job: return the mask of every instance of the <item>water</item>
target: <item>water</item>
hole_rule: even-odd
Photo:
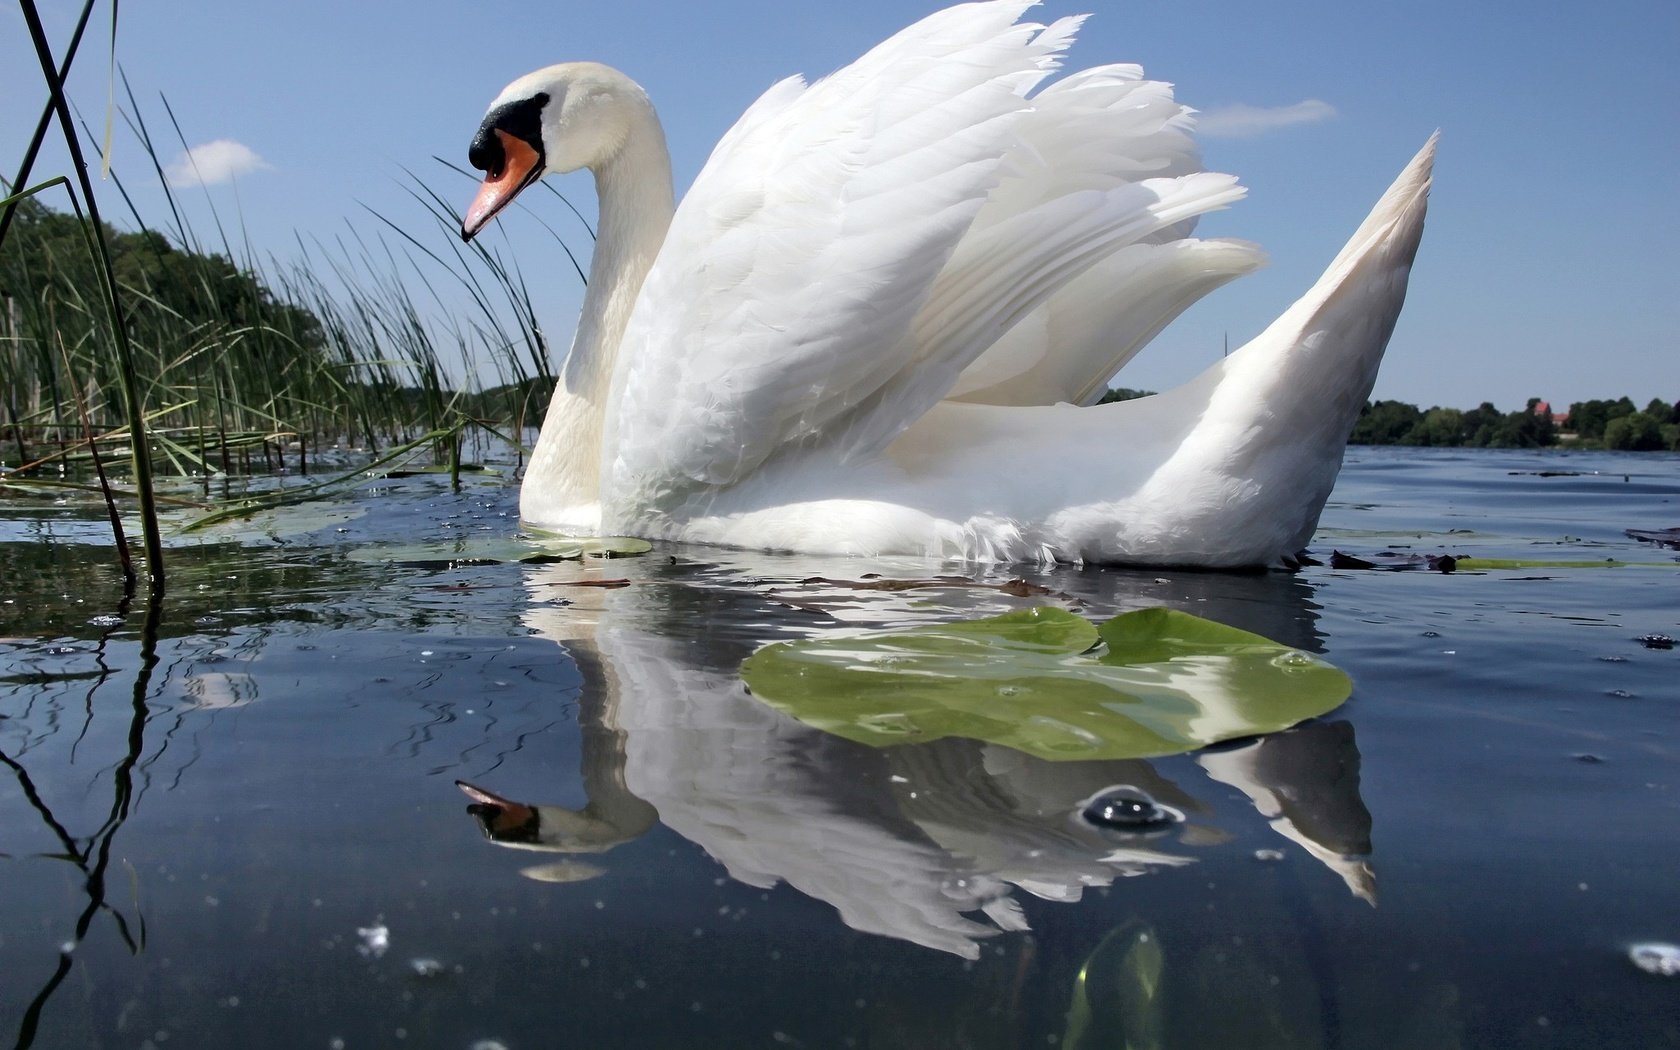
[[[369,558],[388,544],[512,533],[513,489],[482,481],[458,496],[428,477],[385,483],[320,514],[269,518],[175,550],[170,592],[149,635],[147,609],[123,605],[98,517],[85,508],[10,505],[0,523],[0,1039],[42,1047],[1647,1047],[1680,1045],[1680,979],[1642,968],[1635,948],[1680,942],[1680,650],[1649,648],[1644,636],[1680,636],[1675,553],[1626,539],[1622,529],[1680,526],[1676,456],[1353,450],[1314,547],[1369,557],[1385,550],[1648,565],[1434,574],[1311,569],[1289,576],[1057,569],[1024,574],[1051,593],[1018,598],[998,587],[1020,571],[896,591],[845,586],[869,573],[913,579],[952,570],[915,561],[828,560],[661,547],[653,555],[578,564],[446,569]],[[1322,654],[1356,679],[1347,705],[1294,731],[1169,759],[1064,764],[954,739],[875,751],[812,731],[745,696],[734,676],[759,644],[845,626],[909,624],[1050,602],[1096,617],[1167,604]],[[1099,830],[1074,816],[1111,788],[1127,786],[1183,820]],[[494,842],[485,796],[540,806],[537,825],[548,849]],[[530,809],[503,808],[503,839],[531,838]]]

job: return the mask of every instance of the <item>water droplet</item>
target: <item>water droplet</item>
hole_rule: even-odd
[[[1316,666],[1318,662],[1313,656],[1298,650],[1291,650],[1276,657],[1271,661],[1274,666],[1286,669],[1298,669]]]
[[[1156,803],[1147,793],[1133,786],[1125,785],[1108,789],[1096,795],[1084,805],[1081,814],[1086,821],[1096,826],[1127,831],[1150,831],[1167,827],[1179,819],[1175,811]]]
[[[358,947],[358,952],[365,957],[377,959],[383,956],[390,944],[390,931],[383,923],[377,922],[371,927],[357,929],[357,933],[362,943]]]
[[[1648,973],[1661,976],[1680,976],[1680,946],[1668,943],[1653,942],[1630,945],[1628,952],[1630,960],[1640,969]]]
[[[438,977],[444,973],[445,967],[439,960],[427,957],[411,959],[409,965],[411,970],[416,976],[428,979]]]

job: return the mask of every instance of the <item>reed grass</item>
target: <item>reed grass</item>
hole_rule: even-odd
[[[150,457],[146,454],[138,380],[126,322],[124,300],[119,291],[110,248],[63,87],[63,76],[54,58],[33,0],[22,0],[21,6],[82,195],[77,212],[85,205],[88,214],[82,225],[99,266],[110,347],[114,352],[126,412],[134,437],[131,461],[140,510],[148,576],[155,591],[161,591],[165,579],[161,537],[152,490]],[[133,582],[132,565],[124,558],[125,575]],[[113,6],[113,35],[115,30],[115,10]],[[68,56],[63,68],[70,66]]]
[[[155,473],[196,478],[208,505],[212,477],[281,472],[306,474],[327,447],[361,449],[371,465],[418,453],[459,472],[464,435],[471,433],[521,449],[519,439],[539,418],[553,380],[548,343],[522,273],[483,241],[459,242],[460,215],[421,178],[406,172],[415,219],[368,210],[371,232],[349,221],[334,234],[297,235],[293,258],[260,257],[240,224],[226,222],[207,198],[212,237],[195,232],[166,177],[158,138],[124,77],[121,117],[169,210],[161,232],[142,215],[119,169],[110,181],[138,232],[120,233],[89,211],[80,228],[102,253],[97,271],[62,226],[74,220],[41,206],[39,190],[70,184],[62,177],[20,193],[0,246],[0,463],[0,488],[75,483],[97,454],[129,456],[131,478],[113,480],[112,492],[151,505]],[[161,575],[161,550],[147,538],[147,569]],[[168,126],[184,150],[188,141],[164,99]],[[67,106],[55,106],[64,135],[75,136]],[[288,498],[321,490],[294,485]],[[48,80],[62,102],[61,77]]]

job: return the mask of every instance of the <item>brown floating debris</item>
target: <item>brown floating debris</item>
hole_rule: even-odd
[[[1367,560],[1335,550],[1330,555],[1329,564],[1332,569],[1398,571],[1421,570],[1449,573],[1456,570],[1458,559],[1450,554],[1430,555],[1402,554],[1390,551],[1386,551],[1374,556],[1385,560],[1378,561]]]
[[[1624,530],[1625,534],[1631,538],[1644,542],[1648,542],[1673,549],[1680,549],[1680,527],[1658,530],[1629,529]]]

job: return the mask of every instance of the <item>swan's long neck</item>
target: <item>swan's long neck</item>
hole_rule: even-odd
[[[521,518],[529,523],[559,530],[594,531],[598,526],[600,451],[609,388],[621,338],[644,279],[665,237],[674,209],[669,156],[661,126],[650,104],[638,95],[623,102],[627,128],[620,149],[593,166],[599,203],[598,230],[584,299],[572,347],[562,369],[521,489]]]

